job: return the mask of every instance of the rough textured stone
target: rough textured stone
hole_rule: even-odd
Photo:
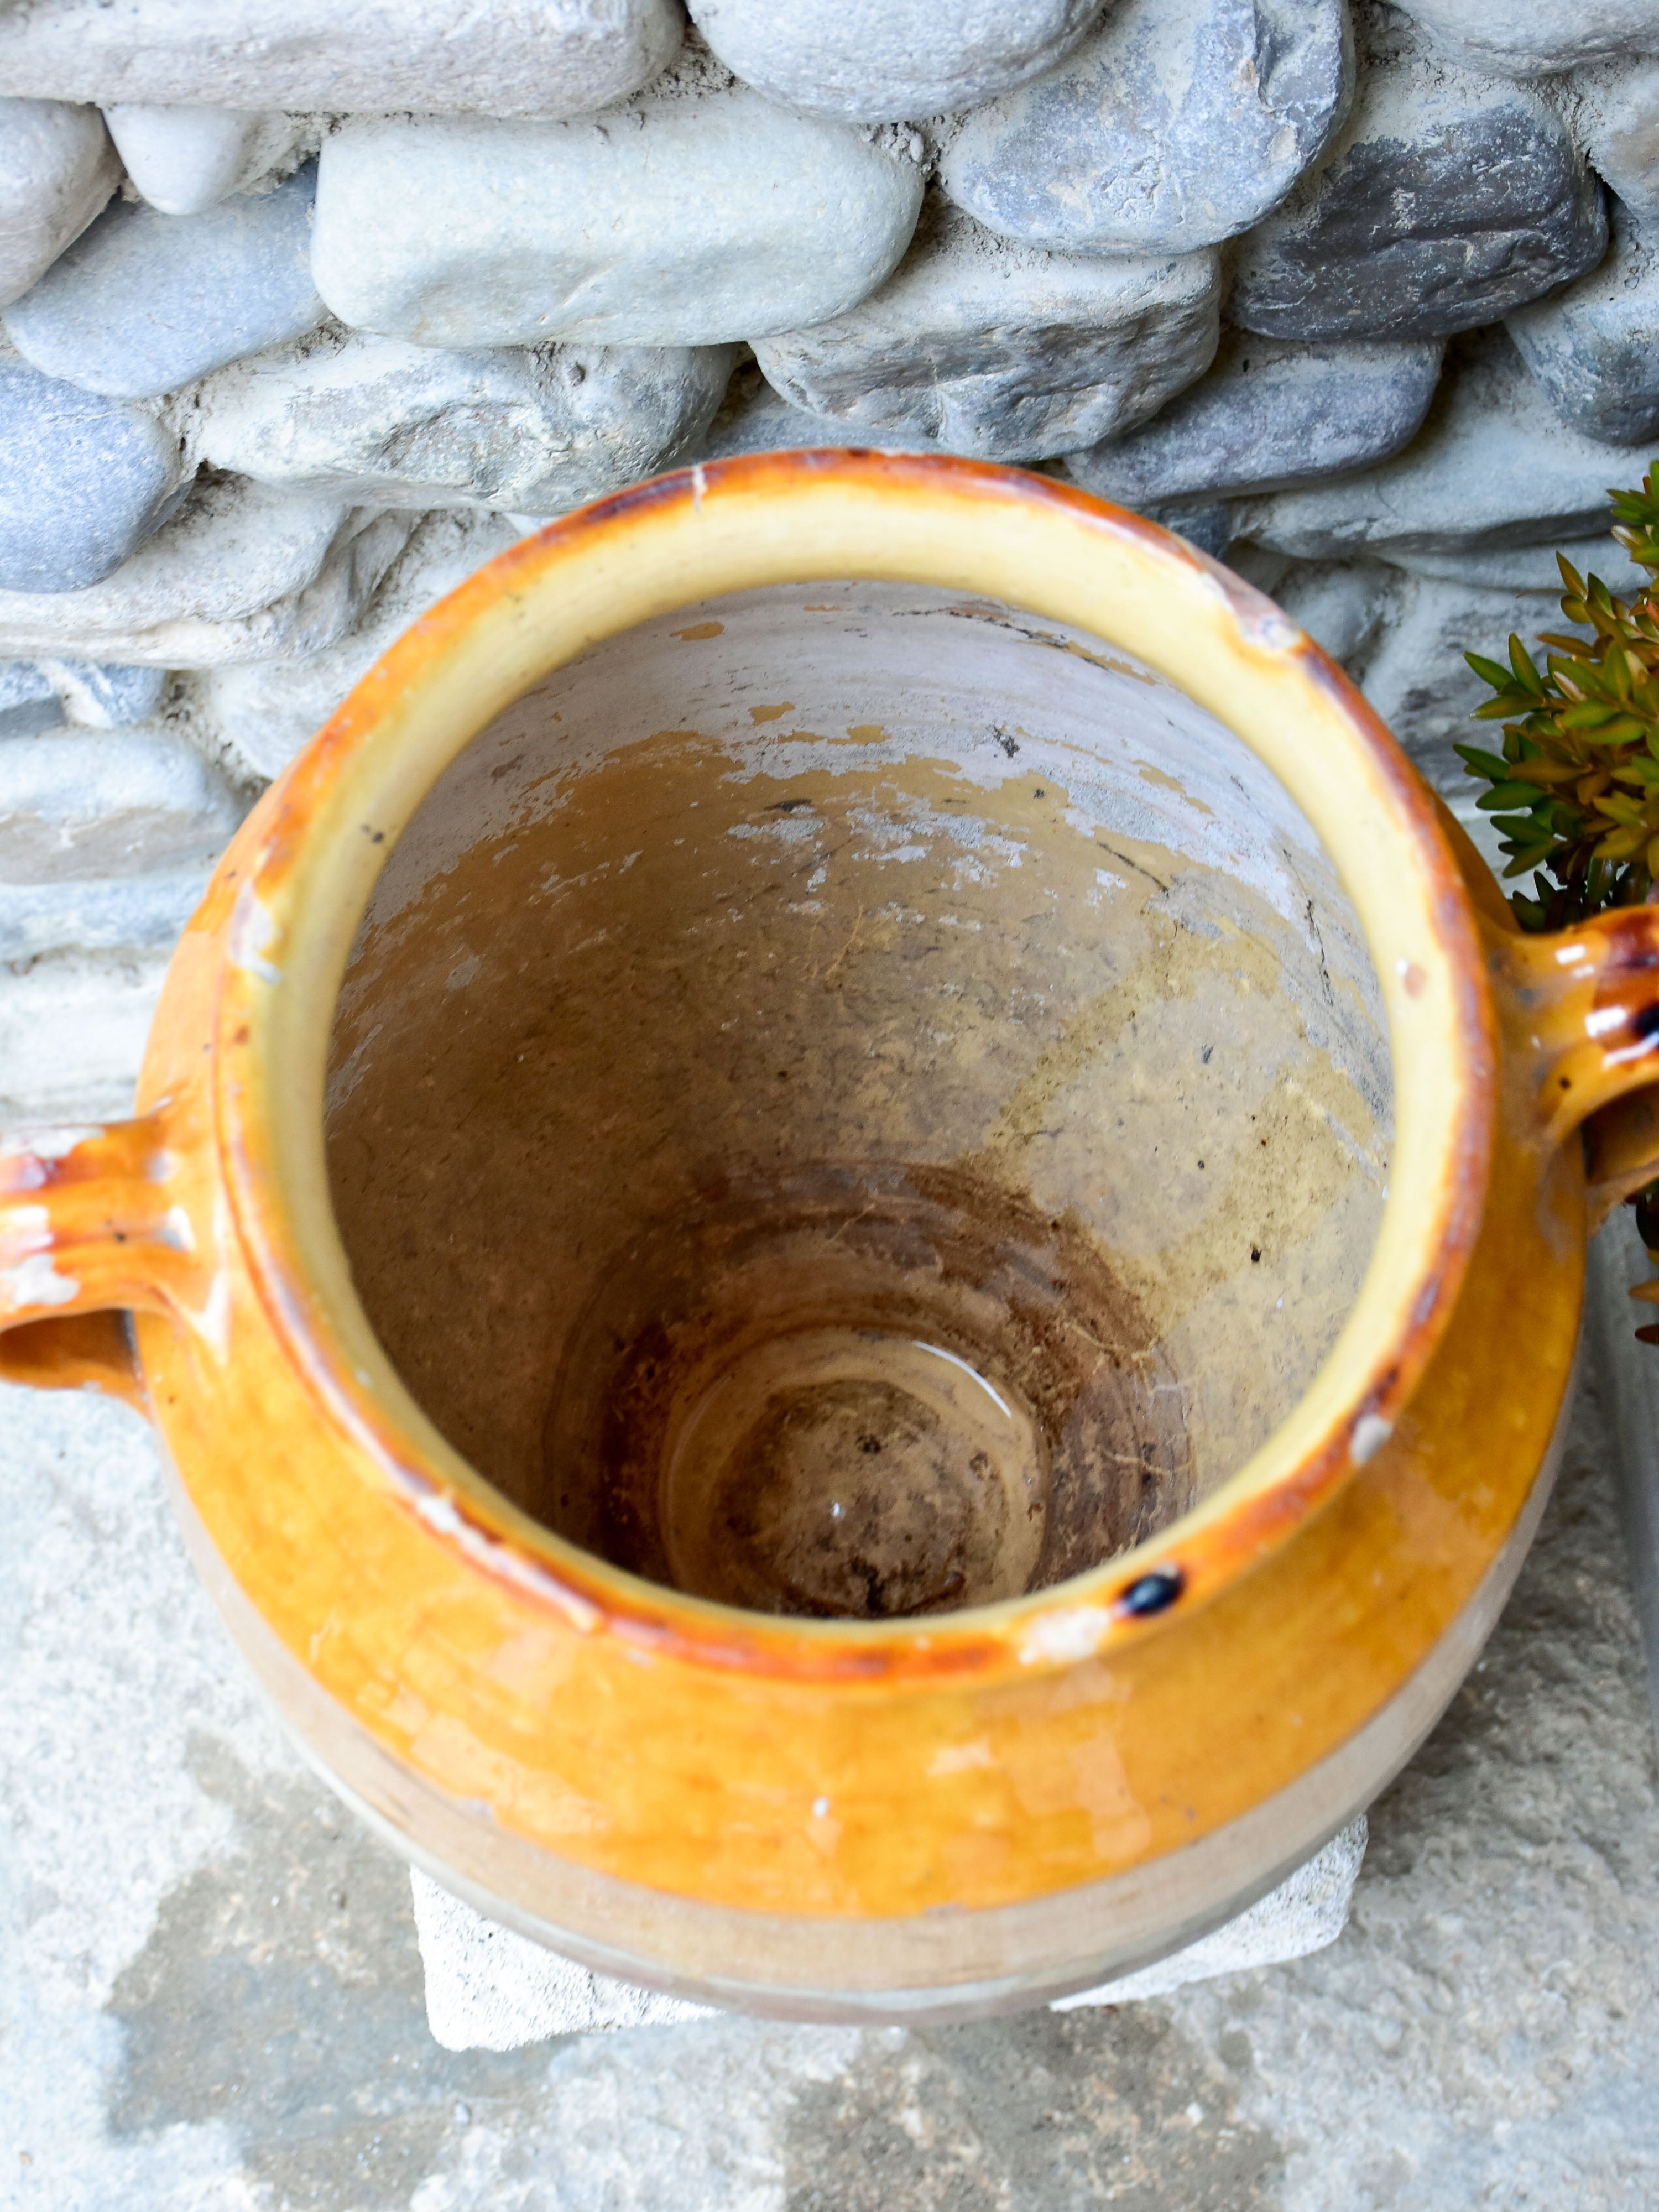
[[[198,742],[228,762],[234,775],[251,783],[273,777],[321,726],[372,665],[430,605],[517,540],[521,529],[505,516],[464,510],[438,511],[421,518],[369,600],[345,634],[302,659],[234,663],[201,672],[184,680],[187,714]]]
[[[762,452],[855,447],[886,450],[922,452],[946,450],[937,441],[913,429],[897,430],[816,414],[793,407],[767,383],[756,362],[746,362],[734,372],[723,402],[694,458],[706,462]]]
[[[242,110],[479,112],[493,115],[559,116],[586,112],[622,98],[656,74],[679,46],[684,20],[675,0],[494,0],[485,8],[465,0],[290,0],[278,8],[270,0],[39,0],[0,14],[0,90],[107,103],[208,104]]]
[[[1571,113],[1592,164],[1619,198],[1638,216],[1659,216],[1659,58],[1625,58],[1577,72],[1571,81]]]
[[[668,349],[538,348],[449,352],[335,329],[221,373],[198,393],[199,453],[210,464],[269,483],[402,507],[478,504],[534,513],[556,514],[659,470],[702,435],[720,405],[735,356],[732,348]]]
[[[1001,461],[1051,457],[1142,422],[1206,367],[1217,343],[1220,283],[1216,256],[1209,250],[1169,259],[1066,257],[1008,245],[945,201],[933,203],[904,262],[882,288],[842,316],[755,343],[761,370],[793,407],[840,419],[852,435],[868,427],[916,434],[954,451]]]
[[[1477,552],[1527,546],[1546,547],[1606,532],[1608,515],[1607,486],[1629,469],[1628,458],[1563,425],[1529,376],[1505,333],[1494,330],[1458,342],[1420,434],[1403,453],[1364,474],[1249,501],[1240,520],[1240,534],[1301,557]]]
[[[1045,78],[971,113],[946,148],[940,174],[949,195],[999,234],[1060,250],[1182,252],[1232,236],[1258,221],[1319,152],[1340,119],[1352,88],[1352,55],[1344,0],[1123,0],[1078,52]]]
[[[342,321],[433,346],[531,344],[561,337],[585,343],[651,346],[707,345],[769,334],[839,313],[880,284],[896,264],[915,228],[923,191],[920,169],[847,127],[799,118],[741,88],[688,98],[651,96],[597,123],[544,125],[465,119],[352,120],[324,144],[313,265],[321,295]]]
[[[1372,647],[1406,587],[1398,571],[1379,562],[1360,560],[1348,562],[1290,563],[1288,572],[1264,586],[1285,612],[1352,676],[1360,677]]]
[[[311,211],[316,172],[308,166],[269,195],[234,198],[194,216],[169,216],[145,204],[121,202],[109,209],[3,318],[7,333],[21,354],[47,374],[106,396],[140,398],[165,393],[232,361],[293,339],[315,325],[325,313],[309,269]]]
[[[245,112],[215,107],[122,104],[104,108],[104,119],[133,186],[150,205],[169,215],[195,215],[244,190],[290,155],[301,135],[298,120],[283,113]]]
[[[21,963],[55,955],[171,951],[207,889],[211,868],[204,864],[196,868],[128,877],[57,881],[46,885],[14,886],[0,878],[0,963]]]
[[[1645,225],[1615,200],[1611,208],[1613,249],[1601,264],[1565,289],[1508,317],[1509,332],[1529,370],[1562,421],[1592,438],[1619,445],[1642,443],[1659,431],[1659,253],[1654,244],[1654,225]]]
[[[204,667],[239,660],[301,657],[331,642],[349,629],[409,536],[416,517],[352,507],[338,499],[281,493],[237,477],[200,483],[169,526],[114,573],[85,589],[35,595],[0,588],[0,657],[68,657],[170,668]]]
[[[1503,660],[1510,633],[1518,632],[1531,643],[1540,631],[1571,632],[1559,613],[1559,592],[1510,591],[1407,574],[1364,670],[1361,684],[1366,696],[1426,778],[1450,799],[1468,794],[1468,772],[1452,748],[1459,742],[1482,742],[1480,727],[1468,718],[1491,692],[1462,659],[1470,649]]]
[[[32,737],[59,726],[64,720],[64,708],[52,681],[41,668],[31,662],[0,662],[0,741]],[[0,769],[3,766],[4,752],[0,750]]]
[[[18,965],[0,963],[0,1126],[115,1117],[131,1111],[134,1085],[170,948],[41,957]],[[15,1453],[17,1431],[9,1421],[6,1429],[7,1455]]]
[[[1441,46],[1461,55],[1474,65],[1498,74],[1526,77],[1553,74],[1611,54],[1659,53],[1659,20],[1650,0],[1512,0],[1499,8],[1487,0],[1399,0],[1399,5]]]
[[[1212,368],[1138,431],[1068,458],[1069,472],[1088,490],[1134,507],[1206,494],[1223,498],[1267,490],[1373,464],[1399,451],[1418,430],[1436,387],[1443,349],[1441,342],[1290,343],[1230,330],[1224,336]]]
[[[125,727],[149,719],[161,709],[167,687],[167,672],[160,668],[138,665],[100,665],[74,659],[55,659],[41,664],[64,699],[70,720],[81,726],[101,729]]]
[[[1375,23],[1354,107],[1323,161],[1241,245],[1228,313],[1245,329],[1285,337],[1426,337],[1452,333],[1494,319],[1595,265],[1606,246],[1602,193],[1555,106],[1532,88],[1494,82],[1447,65],[1401,27]]]
[[[165,519],[185,473],[179,441],[162,426],[137,410],[92,396],[25,368],[0,364],[0,594],[58,593],[97,584],[135,552]]]
[[[0,663],[0,737],[33,735],[68,721],[98,729],[115,728],[148,720],[160,709],[167,688],[167,672],[159,669],[97,665],[77,660],[53,659],[37,663],[24,661]],[[3,768],[0,766],[0,790],[4,787]]]
[[[713,50],[744,81],[803,112],[848,120],[878,121],[929,117],[977,106],[1026,82],[1062,60],[1101,12],[1102,0],[793,0],[785,8],[773,0],[690,0],[690,13]]]
[[[120,168],[99,116],[93,108],[47,100],[0,99],[0,307],[24,294],[98,213],[119,182]]]

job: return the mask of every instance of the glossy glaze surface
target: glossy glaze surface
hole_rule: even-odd
[[[1433,1719],[1518,1564],[1576,1344],[1586,1211],[1639,1171],[1656,940],[1646,915],[1620,915],[1556,945],[1516,939],[1476,860],[1466,883],[1427,794],[1340,675],[1254,593],[1154,528],[1039,479],[945,462],[791,455],[667,479],[558,524],[495,563],[416,627],[249,818],[178,952],[155,1030],[137,1124],[104,1137],[15,1146],[0,1162],[0,1314],[21,1325],[0,1347],[8,1373],[135,1388],[99,1310],[134,1308],[142,1383],[178,1474],[187,1533],[234,1630],[313,1752],[390,1831],[511,1917],[638,1975],[781,2010],[1024,2000],[1176,1940],[1259,1888],[1370,1794]],[[549,1533],[471,1468],[410,1395],[356,1299],[329,1200],[322,1108],[333,1011],[358,922],[397,838],[451,758],[516,698],[603,637],[726,591],[849,574],[910,580],[1021,607],[1125,649],[1237,732],[1295,795],[1353,901],[1388,1012],[1398,1114],[1388,1206],[1350,1320],[1307,1394],[1242,1468],[1137,1553],[1005,1604],[896,1621],[784,1620],[702,1602],[619,1572]],[[1593,1194],[1572,1132],[1592,1112]]]

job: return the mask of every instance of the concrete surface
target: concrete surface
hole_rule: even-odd
[[[0,2209],[21,2212],[1620,2212],[1659,2201],[1659,1802],[1643,1665],[1593,1375],[1540,1541],[1486,1655],[1421,1755],[1377,1804],[1350,1929],[1328,1951],[1137,2005],[918,2033],[774,2027],[738,2020],[556,2039],[503,2055],[444,2052],[427,2032],[407,1874],[340,1811],[276,1735],[183,1561],[143,1431],[130,1414],[93,1400],[0,1394],[0,1497],[7,1535],[0,1586]]]

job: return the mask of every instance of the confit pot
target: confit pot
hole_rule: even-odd
[[[155,1423],[189,1548],[234,1638],[318,1769],[390,1842],[485,1911],[599,1969],[704,2001],[788,2017],[919,2020],[1007,2009],[1090,1986],[1183,1944],[1266,1891],[1374,1796],[1441,1712],[1497,1617],[1541,1511],[1572,1372],[1587,1232],[1659,1159],[1649,1073],[1659,1013],[1659,917],[1639,908],[1548,939],[1522,937],[1480,861],[1343,675],[1265,599],[1172,535],[1048,479],[952,460],[841,453],[762,456],[665,477],[563,519],[500,557],[416,624],[256,806],[172,961],[131,1122],[15,1137],[0,1154],[0,1370],[11,1381],[115,1391]]]

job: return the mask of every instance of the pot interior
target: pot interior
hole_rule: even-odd
[[[1328,858],[1284,787],[1206,711],[1115,647],[1013,609],[907,586],[848,582],[752,592],[684,609],[598,646],[503,712],[452,764],[395,848],[359,930],[337,1006],[326,1105],[329,1165],[341,1232],[365,1310],[413,1395],[471,1464],[545,1525],[620,1567],[701,1596],[757,1610],[877,1620],[991,1601],[1069,1578],[1162,1529],[1237,1470],[1293,1407],[1339,1333],[1368,1262],[1385,1196],[1392,1087],[1380,995],[1358,927]]]

